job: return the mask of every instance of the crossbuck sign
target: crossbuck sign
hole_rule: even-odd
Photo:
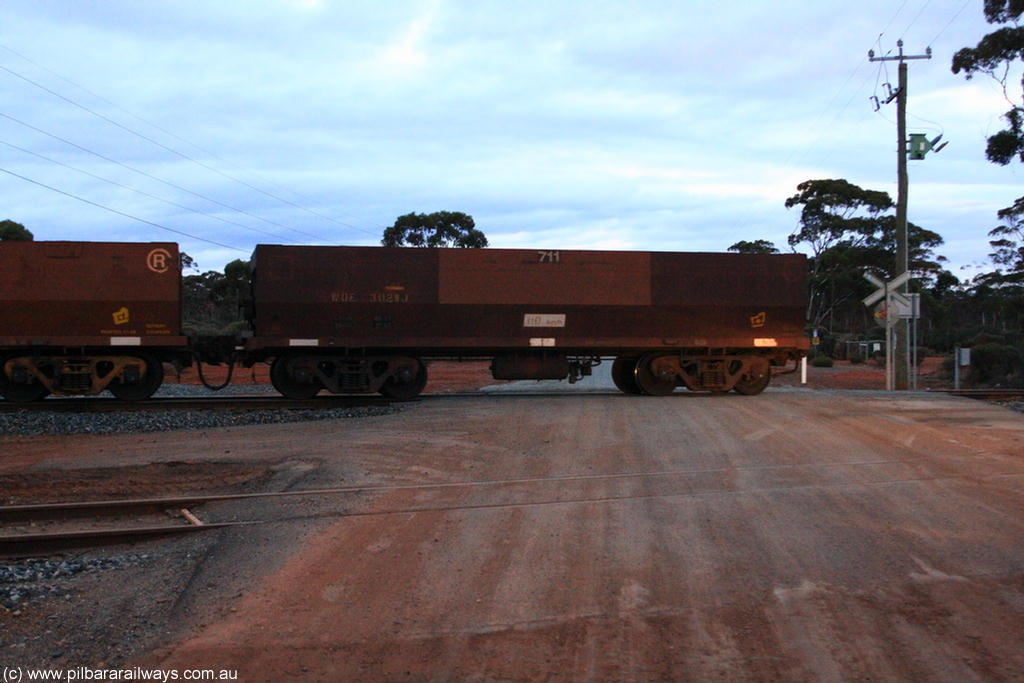
[[[885,299],[886,326],[891,328],[899,319],[914,318],[914,305],[910,298],[896,291],[902,285],[910,279],[910,272],[904,272],[887,283],[866,272],[863,277],[879,288],[863,300],[864,306],[870,306],[881,300]]]
[[[864,306],[870,306],[879,301],[883,301],[886,335],[886,376],[887,390],[892,391],[894,387],[894,379],[893,353],[895,326],[900,319],[916,319],[919,315],[919,295],[906,295],[895,291],[910,279],[910,272],[904,272],[887,283],[870,274],[864,274],[864,278],[879,288],[863,300]],[[916,389],[916,324],[913,328],[914,336],[913,345],[907,345],[907,369]],[[913,354],[909,353],[913,346]]]

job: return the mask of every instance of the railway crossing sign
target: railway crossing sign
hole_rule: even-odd
[[[878,302],[873,311],[873,317],[879,326],[886,327],[889,323],[894,324],[900,320],[913,319],[919,317],[919,294],[901,295],[897,293],[890,293],[889,301],[883,300]]]
[[[887,326],[891,326],[901,319],[909,319],[917,317],[915,304],[912,295],[905,295],[895,290],[910,279],[910,272],[905,272],[888,282],[884,282],[871,274],[865,273],[864,277],[879,288],[863,300],[864,306],[870,306],[878,302],[882,302],[874,314],[880,323],[884,321]]]
[[[869,273],[865,273],[863,277],[880,289],[878,289],[863,299],[864,306],[869,306],[882,299],[887,297],[891,297],[897,301],[898,305],[906,307],[909,311],[911,304],[909,298],[895,291],[899,287],[907,282],[910,278],[910,272],[904,272],[888,282],[883,281]]]
[[[894,385],[893,366],[893,342],[894,328],[901,319],[915,319],[919,317],[919,295],[902,294],[896,290],[910,280],[910,272],[905,272],[886,282],[866,272],[863,276],[879,289],[862,300],[866,307],[878,303],[878,309],[875,313],[875,317],[886,330],[886,368],[887,390],[892,390]],[[916,350],[912,361],[908,358],[908,368],[913,369],[916,365]],[[916,324],[914,326],[915,345],[916,347]]]

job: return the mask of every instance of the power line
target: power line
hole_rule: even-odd
[[[879,42],[881,38],[901,13],[903,9],[906,5],[908,0],[903,0],[903,1],[890,19],[882,30],[879,35]]]
[[[292,201],[254,185],[203,162],[191,156],[166,145],[142,133],[124,125],[7,67],[0,65],[0,69],[67,103],[79,108],[96,117],[155,146],[218,175],[285,204],[347,228],[369,234],[374,233],[338,220]],[[6,50],[109,104],[142,122],[176,139],[216,158],[225,163],[215,155],[169,131],[129,112],[82,86],[36,63],[5,45],[0,45]],[[320,240],[318,236],[305,233],[310,237]]]
[[[173,188],[227,209],[250,217],[268,224],[317,239],[315,235],[298,230],[224,203],[202,194],[198,193],[120,161],[111,158],[18,119],[0,111],[1,117],[80,150],[103,160],[144,176]]]
[[[917,21],[928,7],[931,3],[932,0],[926,0],[926,1],[918,12],[902,32],[901,36],[905,36],[910,29]]]
[[[934,45],[938,39],[953,23],[973,0],[965,0],[964,4],[960,8],[939,32],[930,42],[930,44]]]
[[[244,249],[205,238],[159,224],[95,202],[16,173],[0,166],[0,171],[7,174],[51,191],[135,221],[196,240],[240,252],[247,253]]]
[[[210,213],[202,212],[184,205],[98,175],[62,162],[19,146],[4,140],[0,140],[1,144],[21,152],[90,177],[109,184],[164,203],[174,207],[228,224],[265,235],[288,241],[286,237],[249,226]],[[295,242],[298,240],[289,240]]]
[[[786,165],[798,161],[811,150],[819,148],[818,142],[827,134],[831,134],[830,126],[820,124],[825,120],[829,111],[849,84],[863,67],[863,61],[858,63],[846,79],[837,89],[816,119],[810,129],[819,131],[810,144],[805,145],[802,152],[793,152],[787,160]],[[830,122],[834,122],[842,116],[852,102],[868,83],[871,77],[870,71],[859,86],[854,89],[852,94],[838,111],[831,117]]]

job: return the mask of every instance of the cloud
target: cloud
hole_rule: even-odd
[[[397,38],[384,46],[380,53],[378,60],[383,66],[386,72],[404,75],[408,75],[426,63],[427,59],[425,38],[433,23],[436,12],[436,3],[432,3],[416,18],[410,22],[408,26],[403,29]]]
[[[881,0],[847,6],[789,1],[739,6],[706,0],[690,3],[650,0],[630,4],[574,2],[515,5],[494,1],[429,0],[410,3],[187,1],[154,5],[123,0],[87,4],[10,0],[1,41],[33,61],[0,52],[3,64],[246,184],[241,184],[130,135],[23,82],[0,73],[0,110],[185,188],[172,188],[0,119],[0,138],[195,209],[190,213],[5,149],[5,166],[151,221],[240,246],[244,254],[258,241],[376,243],[384,227],[404,212],[446,209],[469,211],[497,246],[723,249],[740,239],[784,240],[796,220],[782,205],[803,179],[844,177],[864,187],[895,192],[895,130],[892,107],[875,114],[868,98],[887,73],[867,61],[867,48],[892,39],[877,34],[896,10]],[[982,252],[988,247],[974,226],[985,225],[1019,193],[1015,171],[992,166],[984,160],[984,136],[1001,128],[1005,101],[985,78],[966,82],[952,75],[938,45],[933,62],[914,62],[911,74],[911,126],[942,129],[951,146],[911,169],[911,219],[948,238],[968,233]],[[6,210],[43,238],[168,239],[174,236],[7,177],[0,177]],[[973,42],[989,28],[974,9],[948,24],[956,9],[931,2],[907,37],[942,35],[942,51]],[[204,267],[215,267],[225,250],[199,241],[182,240]],[[912,1],[895,23],[894,32],[922,9]],[[209,203],[189,191],[213,198],[245,213]],[[246,226],[225,224],[208,213]]]

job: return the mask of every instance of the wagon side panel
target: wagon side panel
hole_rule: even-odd
[[[186,342],[181,335],[181,281],[178,246],[171,243],[28,242],[0,244],[0,306],[5,313],[0,318],[0,345],[11,347],[38,346],[74,346],[137,345],[184,346]]]

